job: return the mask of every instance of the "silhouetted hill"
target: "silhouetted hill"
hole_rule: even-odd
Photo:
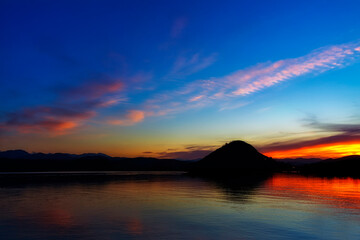
[[[45,159],[54,160],[67,160],[90,156],[101,157],[109,157],[108,155],[101,153],[86,153],[78,155],[77,154],[61,153],[46,153],[48,154],[42,153],[29,153],[23,150],[10,150],[6,151],[0,152],[0,159],[6,158],[9,159],[26,159],[41,160],[39,159],[47,160]]]
[[[208,155],[201,160],[196,163],[192,172],[207,173],[215,174],[219,173],[240,172],[244,173],[251,172],[269,172],[277,170],[282,168],[285,164],[279,163],[264,155],[258,152],[254,147],[247,143],[243,141],[233,141],[226,144]]]
[[[325,160],[315,163],[306,165],[299,167],[299,171],[304,174],[318,175],[327,176],[353,176],[360,177],[360,155],[351,155],[353,156],[348,156],[340,158],[334,159],[329,159]]]
[[[9,151],[0,152],[0,172],[19,171],[101,171],[128,171],[132,170],[141,171],[184,171],[189,169],[191,163],[189,162],[171,159],[141,158],[127,158],[111,157],[101,153],[89,153],[77,155],[76,154],[58,153],[51,154],[35,153],[30,154],[22,150],[11,150]]]

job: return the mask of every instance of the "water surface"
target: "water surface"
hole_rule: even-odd
[[[360,180],[349,178],[320,178],[281,174],[269,176],[221,180],[213,180],[187,176],[180,173],[158,172],[114,172],[108,173],[96,172],[78,173],[35,173],[23,175],[19,173],[0,177],[0,239],[175,239],[355,239],[360,239]]]

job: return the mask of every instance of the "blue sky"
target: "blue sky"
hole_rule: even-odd
[[[351,149],[359,143],[360,78],[360,18],[358,1],[78,1],[15,1],[0,2],[0,93],[0,118],[1,150],[19,148],[30,151],[103,152],[118,156],[146,156],[188,158],[198,158],[231,139],[242,139],[253,144],[264,152],[280,151],[290,144],[295,148],[308,147],[309,142],[322,145],[330,136],[338,139],[328,144],[355,144]]]

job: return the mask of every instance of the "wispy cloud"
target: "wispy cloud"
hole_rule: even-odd
[[[108,120],[108,123],[112,125],[130,126],[135,124],[141,122],[145,117],[146,112],[139,110],[129,110],[127,114],[123,117],[119,119],[112,119]]]
[[[192,55],[187,57],[182,55],[177,58],[172,68],[168,77],[182,77],[190,75],[200,71],[208,67],[213,64],[216,60],[216,54],[213,54],[205,57],[200,55],[199,53],[196,53]]]
[[[180,112],[195,108],[218,105],[221,110],[228,109],[233,109],[246,104],[242,103],[239,104],[239,97],[244,97],[255,93],[283,82],[292,80],[302,76],[319,74],[334,69],[344,67],[358,59],[360,55],[360,42],[353,42],[351,43],[320,48],[304,56],[296,58],[280,60],[275,62],[268,62],[259,64],[255,66],[240,70],[225,76],[216,78],[211,78],[204,80],[198,80],[187,84],[176,90],[159,94],[147,100],[144,104],[144,110],[154,112],[153,116]],[[200,60],[199,56],[195,54],[190,58],[185,58],[181,57],[175,62],[172,73],[178,73],[190,66],[199,65],[194,69],[199,69],[214,60]]]
[[[297,58],[281,60],[273,63],[263,63],[247,69],[241,70],[223,77],[200,81],[189,86],[193,91],[201,89],[206,92],[208,98],[221,99],[227,97],[245,96],[254,93],[282,82],[294,79],[298,77],[310,74],[317,74],[336,68],[344,67],[360,55],[359,47],[360,43],[351,43],[349,44],[337,45],[318,49],[307,55]]]
[[[199,100],[205,96],[202,95],[198,95],[200,96],[195,96],[189,99],[190,102],[194,102]]]
[[[305,120],[306,124],[305,125],[312,128],[320,130],[326,132],[333,132],[351,134],[360,135],[360,124],[342,124],[328,123],[324,123],[320,122],[315,118],[310,118]]]
[[[243,85],[231,93],[235,95],[246,95],[274,85],[280,82],[293,79],[300,76],[312,73],[318,74],[331,69],[341,67],[347,64],[348,61],[359,55],[360,52],[356,46],[356,44],[343,44],[345,45],[334,46],[317,50],[305,56],[293,59],[280,60],[266,67],[261,67],[258,69],[251,70],[247,72],[239,72],[230,76],[232,82]]]

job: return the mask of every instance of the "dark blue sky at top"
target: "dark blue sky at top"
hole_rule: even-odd
[[[260,62],[298,56],[313,49],[326,45],[346,42],[360,37],[358,26],[360,3],[356,1],[133,1],[1,1],[1,75],[3,90],[3,100],[14,95],[14,108],[18,108],[25,99],[27,104],[50,100],[58,89],[69,87],[99,76],[117,77],[118,76],[128,77],[140,72],[152,73],[154,83],[170,89],[174,83],[167,84],[163,78],[168,72],[177,56],[196,53],[206,56],[217,52],[218,63],[215,68],[205,70],[208,76],[220,76],[237,69],[253,65]],[[174,23],[178,18],[183,18],[186,24],[177,37],[172,35],[171,30]]]

